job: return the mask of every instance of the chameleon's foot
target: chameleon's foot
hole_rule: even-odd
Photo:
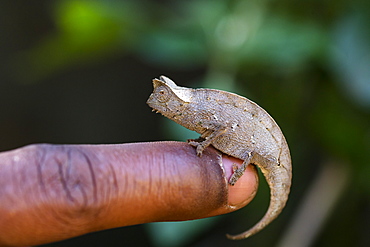
[[[196,147],[196,151],[198,156],[201,157],[203,152],[205,148],[202,144],[201,142],[198,142],[194,140],[188,140],[188,143],[193,146]]]
[[[232,170],[233,168],[233,173],[231,177],[230,178],[228,183],[232,186],[236,185],[235,184],[244,173],[248,165],[249,164],[243,163],[241,167],[239,167],[235,164],[233,164]]]

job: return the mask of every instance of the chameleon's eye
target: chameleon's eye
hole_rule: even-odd
[[[154,94],[157,100],[162,103],[167,102],[169,100],[171,93],[170,95],[170,91],[167,87],[163,86],[160,86],[155,89],[155,94]]]

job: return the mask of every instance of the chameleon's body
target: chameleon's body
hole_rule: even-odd
[[[250,236],[261,230],[279,215],[286,203],[290,189],[292,176],[291,167],[291,160],[288,146],[283,134],[273,118],[262,108],[250,100],[235,94],[223,91],[211,89],[192,89],[178,86],[168,78],[161,76],[159,80],[154,78],[153,82],[154,90],[147,102],[153,109],[179,124],[189,129],[197,132],[202,135],[199,139],[190,141],[191,145],[196,146],[197,154],[201,155],[204,149],[210,144],[225,154],[244,160],[241,168],[235,168],[232,176],[229,181],[229,185],[234,185],[238,178],[242,176],[248,164],[255,164],[261,169],[270,188],[270,205],[264,217],[250,230],[235,236],[227,235],[232,239],[242,239]]]

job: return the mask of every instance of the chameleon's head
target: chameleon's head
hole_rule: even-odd
[[[168,78],[164,76],[160,76],[160,79],[153,79],[153,92],[147,101],[147,103],[153,110],[162,114],[167,117],[169,117],[174,120],[177,118],[182,118],[183,111],[186,107],[186,105],[190,102],[192,89],[177,86],[173,81]]]

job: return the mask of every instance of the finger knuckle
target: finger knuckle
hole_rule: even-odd
[[[111,176],[113,171],[106,168],[103,163],[94,154],[83,148],[76,146],[70,146],[66,145],[62,146],[45,145],[38,147],[42,150],[38,152],[39,156],[38,172],[39,182],[40,186],[47,201],[58,207],[59,205],[61,210],[55,212],[61,213],[65,217],[73,219],[78,218],[85,218],[88,216],[95,216],[101,212],[105,200],[108,200],[114,190],[109,183],[104,183],[106,177]]]

